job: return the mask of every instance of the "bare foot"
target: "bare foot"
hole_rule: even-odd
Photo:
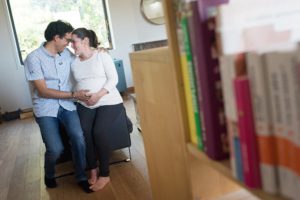
[[[91,190],[96,191],[103,189],[110,181],[110,177],[99,177],[96,182],[96,183],[91,186],[90,187]]]
[[[96,183],[97,179],[97,168],[90,170],[90,177],[88,181],[90,185],[92,185]]]

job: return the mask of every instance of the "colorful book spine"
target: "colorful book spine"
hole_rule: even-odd
[[[300,80],[299,76],[300,72],[300,48],[298,47],[295,57],[293,60],[292,75],[293,73],[293,85],[295,86],[294,90],[295,98],[295,102],[299,102],[300,102]],[[295,128],[296,132],[296,136],[295,145],[293,149],[293,154],[294,158],[298,158],[297,157],[296,155],[300,155],[300,122],[299,124],[300,118],[300,104],[298,103],[297,103],[295,107],[296,115],[295,119],[297,123]],[[300,188],[300,159],[294,159],[295,162],[293,166],[295,168],[293,168],[296,174],[297,179],[297,183],[294,185],[297,185],[297,189],[298,188]],[[300,190],[298,189],[296,195],[298,198],[300,195]]]
[[[220,66],[222,86],[223,96],[224,98],[225,114],[227,122],[227,128],[228,138],[230,149],[230,158],[233,175],[239,180],[242,181],[243,179],[239,172],[242,170],[242,162],[238,162],[237,160],[241,160],[239,145],[236,144],[239,143],[239,130],[237,124],[237,120],[236,103],[234,89],[233,80],[238,76],[245,75],[246,73],[244,54],[240,54],[236,55],[228,55],[220,57]]]
[[[299,132],[298,126],[299,122],[297,118],[297,111],[299,100],[297,97],[297,82],[299,78],[299,75],[295,69],[298,64],[295,62],[296,58],[296,52],[294,51],[281,52],[282,61],[280,69],[281,71],[282,82],[284,91],[285,118],[285,125],[287,128],[287,136],[289,140],[290,145],[288,147],[289,155],[288,153],[291,172],[290,174],[291,184],[291,199],[297,199],[300,197],[299,184],[299,176],[297,172],[297,160],[298,160],[297,156],[298,154],[296,149],[298,148],[297,141],[298,137],[297,132]]]
[[[241,150],[240,138],[238,137],[234,137],[233,140],[234,147],[235,151],[234,152],[234,156],[236,161],[235,163],[236,167],[235,165],[237,179],[242,182],[244,182],[243,166],[243,162]]]
[[[193,102],[193,92],[191,84],[191,79],[189,71],[189,63],[186,50],[185,49],[184,32],[182,26],[181,18],[183,17],[184,13],[181,2],[178,2],[178,6],[177,10],[178,14],[177,25],[177,34],[178,42],[180,50],[181,70],[184,89],[185,97],[185,101],[187,113],[189,129],[189,133],[191,142],[196,145],[199,146],[197,132],[197,127],[199,131],[199,124],[197,125],[196,123],[195,112]]]
[[[196,88],[197,88],[195,80],[194,66],[192,57],[192,53],[188,26],[188,20],[187,15],[191,15],[193,13],[187,12],[190,10],[187,10],[185,15],[182,15],[181,22],[181,26],[183,33],[183,38],[187,61],[188,66],[188,72],[190,84],[190,88],[192,95],[192,101],[194,114],[194,118],[196,126],[196,131],[198,148],[202,150],[204,149],[203,144],[203,142],[201,130],[201,124],[199,110],[198,97],[199,93],[198,95]],[[183,5],[186,6],[186,4]]]
[[[199,0],[197,1],[202,1],[208,6],[219,6],[217,5],[225,4],[229,2],[229,0]]]
[[[285,100],[284,93],[284,88],[282,72],[283,60],[281,53],[277,52],[272,52],[264,54],[264,61],[267,68],[268,74],[267,80],[270,93],[270,103],[272,111],[272,124],[274,129],[274,133],[276,138],[277,156],[278,163],[277,168],[278,168],[279,186],[279,193],[286,197],[291,197],[293,185],[293,181],[292,174],[290,156],[289,157],[291,144],[287,134],[287,125],[286,127],[287,113],[291,112],[286,109],[287,101]]]
[[[288,180],[287,184],[288,188],[286,188],[286,192],[288,192],[287,196],[293,199],[299,199],[299,185],[295,184],[298,182],[299,178],[297,175],[295,168],[296,168],[298,158],[296,157],[297,153],[294,150],[296,146],[297,136],[296,131],[297,133],[297,125],[300,121],[297,121],[296,111],[298,102],[296,98],[295,89],[296,85],[294,84],[294,80],[295,77],[293,69],[295,63],[293,61],[295,57],[295,51],[287,51],[285,52],[281,52],[276,58],[276,64],[278,67],[280,75],[280,80],[282,91],[281,100],[283,104],[283,114],[284,130],[283,135],[286,139],[288,144],[285,148],[287,152],[288,164],[287,168],[288,176],[287,180]]]
[[[230,159],[232,172],[234,177],[236,178],[238,177],[237,172],[235,152],[236,152],[236,146],[234,143],[235,136],[236,138],[238,134],[238,132],[233,130],[237,130],[238,129],[234,127],[237,125],[237,118],[235,106],[235,102],[233,88],[233,83],[232,81],[235,76],[234,69],[234,56],[232,55],[224,56],[220,57],[220,66],[221,78],[223,97],[224,99],[225,115],[227,123],[227,130],[230,153]]]
[[[259,162],[257,143],[255,128],[253,117],[252,108],[250,89],[249,84],[249,79],[245,76],[241,76],[243,77],[238,77],[234,80],[234,84],[236,97],[238,117],[238,123],[240,134],[241,151],[243,163],[243,170],[244,182],[248,187],[253,188],[260,188],[261,186]]]
[[[260,168],[262,184],[262,187],[264,191],[274,194],[277,194],[279,189],[278,188],[279,183],[277,171],[277,156],[276,154],[277,150],[275,137],[271,119],[272,115],[271,113],[272,111],[270,103],[271,100],[268,88],[267,77],[268,72],[266,67],[263,62],[262,56],[256,53],[248,53],[246,57],[247,57],[247,70],[250,82],[252,100],[256,132],[258,140],[258,147],[260,162]]]
[[[229,150],[227,137],[226,124],[224,109],[219,66],[216,44],[215,27],[215,22],[214,18],[201,17],[207,15],[205,14],[201,15],[201,13],[206,12],[205,8],[198,4],[191,2],[193,7],[198,6],[198,11],[199,17],[195,18],[197,20],[193,30],[190,32],[195,32],[197,35],[192,40],[191,44],[194,45],[193,56],[196,56],[195,69],[196,67],[198,72],[197,79],[198,85],[200,85],[201,97],[200,102],[202,102],[202,109],[204,117],[205,136],[206,140],[204,142],[205,150],[208,156],[213,159],[218,160],[224,159],[228,157]]]
[[[200,29],[196,28],[199,24],[200,23],[197,3],[196,1],[186,3],[189,14],[187,15],[189,34],[192,58],[193,60],[193,67],[195,79],[195,86],[197,90],[198,97],[197,102],[198,100],[200,118],[202,131],[201,132],[203,144],[204,144],[206,140],[205,135],[206,137],[206,130],[204,120],[203,106],[204,107],[202,98],[201,94],[201,86],[199,81],[197,81],[201,78],[199,77],[198,64],[197,48],[198,48],[196,45],[199,38],[199,30]],[[205,145],[203,145],[204,147],[204,151],[206,151],[205,149]]]

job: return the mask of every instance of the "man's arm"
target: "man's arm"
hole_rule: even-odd
[[[69,92],[59,91],[54,89],[50,89],[48,88],[44,79],[40,79],[42,80],[36,80],[32,81],[34,85],[34,86],[37,90],[40,97],[46,98],[65,99],[76,99],[81,101],[85,101],[89,99],[90,98],[88,94],[87,96],[88,90],[82,90],[74,92]]]

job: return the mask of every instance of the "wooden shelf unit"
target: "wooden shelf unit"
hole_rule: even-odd
[[[187,143],[187,148],[189,153],[195,157],[202,164],[210,167],[221,173],[223,175],[234,182],[240,186],[244,188],[254,195],[262,199],[263,200],[282,200],[285,198],[270,194],[269,194],[259,189],[250,189],[248,188],[242,183],[233,177],[232,172],[230,166],[230,162],[229,160],[221,161],[215,161],[211,159],[204,153],[198,150],[196,146],[195,145],[191,143]],[[193,179],[193,177],[190,178]]]
[[[217,162],[212,160],[190,143],[183,88],[183,83],[181,74],[179,50],[176,31],[176,13],[173,11],[174,7],[172,0],[163,0],[168,40],[168,47],[159,48],[135,52],[131,53],[130,56],[138,108],[140,116],[149,174],[153,197],[153,199],[158,200],[170,199],[175,200],[186,200],[199,199],[194,196],[193,188],[203,185],[208,177],[204,176],[196,181],[193,181],[191,170],[194,167],[189,158],[192,155],[197,160],[197,166],[204,166],[214,169],[224,176],[232,180],[240,186],[247,189],[244,185],[232,177],[228,161],[222,162]],[[283,200],[284,198],[268,194],[260,190],[248,190],[252,193],[263,200]]]

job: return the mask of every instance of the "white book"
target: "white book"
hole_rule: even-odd
[[[275,154],[276,148],[274,137],[275,137],[273,128],[272,123],[272,111],[270,103],[270,94],[269,94],[267,77],[268,75],[267,68],[264,64],[261,55],[254,53],[247,53],[246,57],[247,67],[247,72],[250,82],[250,87],[253,105],[254,116],[256,132],[258,140],[258,149],[260,157],[260,168],[262,184],[262,187],[264,191],[274,194],[278,194],[278,178],[276,162],[277,155]]]
[[[232,55],[225,55],[227,56],[223,56],[219,59],[220,63],[221,80],[222,84],[222,90],[223,94],[225,111],[225,115],[227,122],[227,127],[228,137],[230,149],[230,157],[231,167],[232,173],[235,178],[238,178],[237,173],[235,156],[234,137],[236,137],[236,134],[234,130],[235,128],[232,126],[237,125],[237,117],[235,103],[235,99],[233,95],[233,78],[235,77],[234,70],[234,56]]]
[[[296,148],[297,144],[296,142],[297,138],[298,126],[299,122],[297,119],[297,108],[300,101],[296,98],[297,92],[297,87],[296,83],[298,79],[297,69],[295,69],[295,65],[298,65],[295,61],[296,53],[294,50],[289,52],[285,52],[280,55],[282,61],[280,70],[281,70],[282,81],[283,85],[284,96],[283,96],[285,104],[285,126],[287,127],[286,132],[287,137],[289,142],[288,149],[288,153],[290,165],[291,174],[292,178],[291,190],[291,198],[296,200],[299,199],[299,191],[298,184],[299,178],[296,171],[297,161],[298,160],[297,155]]]
[[[294,183],[295,187],[295,192],[293,198],[294,199],[298,199],[300,196],[300,173],[299,162],[297,162],[298,156],[300,152],[299,153],[300,145],[300,107],[300,73],[300,67],[299,69],[300,63],[300,47],[296,52],[292,60],[292,65],[291,76],[293,83],[293,91],[294,97],[293,95],[295,105],[293,109],[294,109],[295,113],[294,118],[294,127],[295,131],[294,140],[295,145],[292,157],[297,160],[296,161],[294,160],[296,166],[294,172],[295,172]]]
[[[277,143],[278,166],[279,182],[279,190],[281,195],[291,198],[294,190],[293,187],[293,177],[294,175],[291,169],[290,151],[289,149],[290,145],[288,134],[289,129],[288,124],[291,124],[291,108],[288,103],[289,99],[288,95],[290,92],[286,90],[287,84],[283,73],[285,73],[282,67],[288,63],[288,59],[284,56],[285,54],[277,52],[269,53],[264,55],[266,65],[268,72],[268,83],[270,94],[272,113],[272,123]]]

